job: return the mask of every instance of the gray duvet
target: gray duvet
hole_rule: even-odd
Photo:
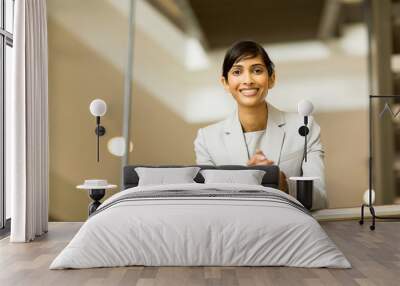
[[[135,187],[116,194],[105,201],[99,208],[85,223],[67,246],[50,265],[50,269],[106,267],[136,265],[157,266],[196,266],[205,265],[212,266],[283,266],[349,268],[350,264],[341,252],[330,239],[318,223],[300,203],[292,197],[275,189],[251,185],[227,184],[194,184],[167,185]]]

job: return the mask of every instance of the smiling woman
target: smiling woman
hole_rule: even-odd
[[[278,165],[282,171],[283,177],[298,176],[311,176],[320,178],[315,182],[313,196],[313,210],[327,207],[327,200],[325,188],[324,165],[324,152],[320,140],[320,128],[313,118],[309,117],[309,138],[307,146],[307,163],[303,157],[304,140],[298,133],[298,129],[302,124],[303,118],[297,114],[280,111],[265,101],[269,90],[274,87],[276,74],[273,63],[264,49],[257,43],[250,41],[242,41],[233,45],[226,53],[223,64],[221,82],[225,89],[230,93],[237,103],[237,108],[231,116],[220,122],[200,129],[194,143],[197,164],[222,165],[228,164],[243,165]],[[291,182],[286,182],[289,186],[289,193],[294,195],[296,186]]]

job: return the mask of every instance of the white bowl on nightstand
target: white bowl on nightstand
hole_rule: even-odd
[[[113,189],[117,187],[117,185],[109,184],[108,184],[107,180],[93,179],[88,179],[90,180],[85,180],[84,184],[80,185],[79,185],[75,188],[82,189]]]

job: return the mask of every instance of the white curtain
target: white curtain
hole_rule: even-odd
[[[8,170],[6,174],[7,185],[11,188],[11,231],[10,242],[26,242],[30,241],[46,232],[48,228],[48,182],[49,178],[48,149],[48,73],[47,36],[46,0],[16,0],[15,4],[14,33],[14,44],[13,51],[14,55],[13,90],[7,104],[6,117],[6,162]]]

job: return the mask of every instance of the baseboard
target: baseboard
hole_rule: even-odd
[[[360,206],[355,208],[351,208],[331,209],[327,209],[315,211],[312,215],[319,221],[325,221],[346,220],[359,219],[361,214],[361,210]],[[377,216],[391,216],[400,215],[400,205],[385,205],[383,206],[374,206],[375,210]],[[368,208],[365,208],[364,214],[368,219],[371,215]]]

